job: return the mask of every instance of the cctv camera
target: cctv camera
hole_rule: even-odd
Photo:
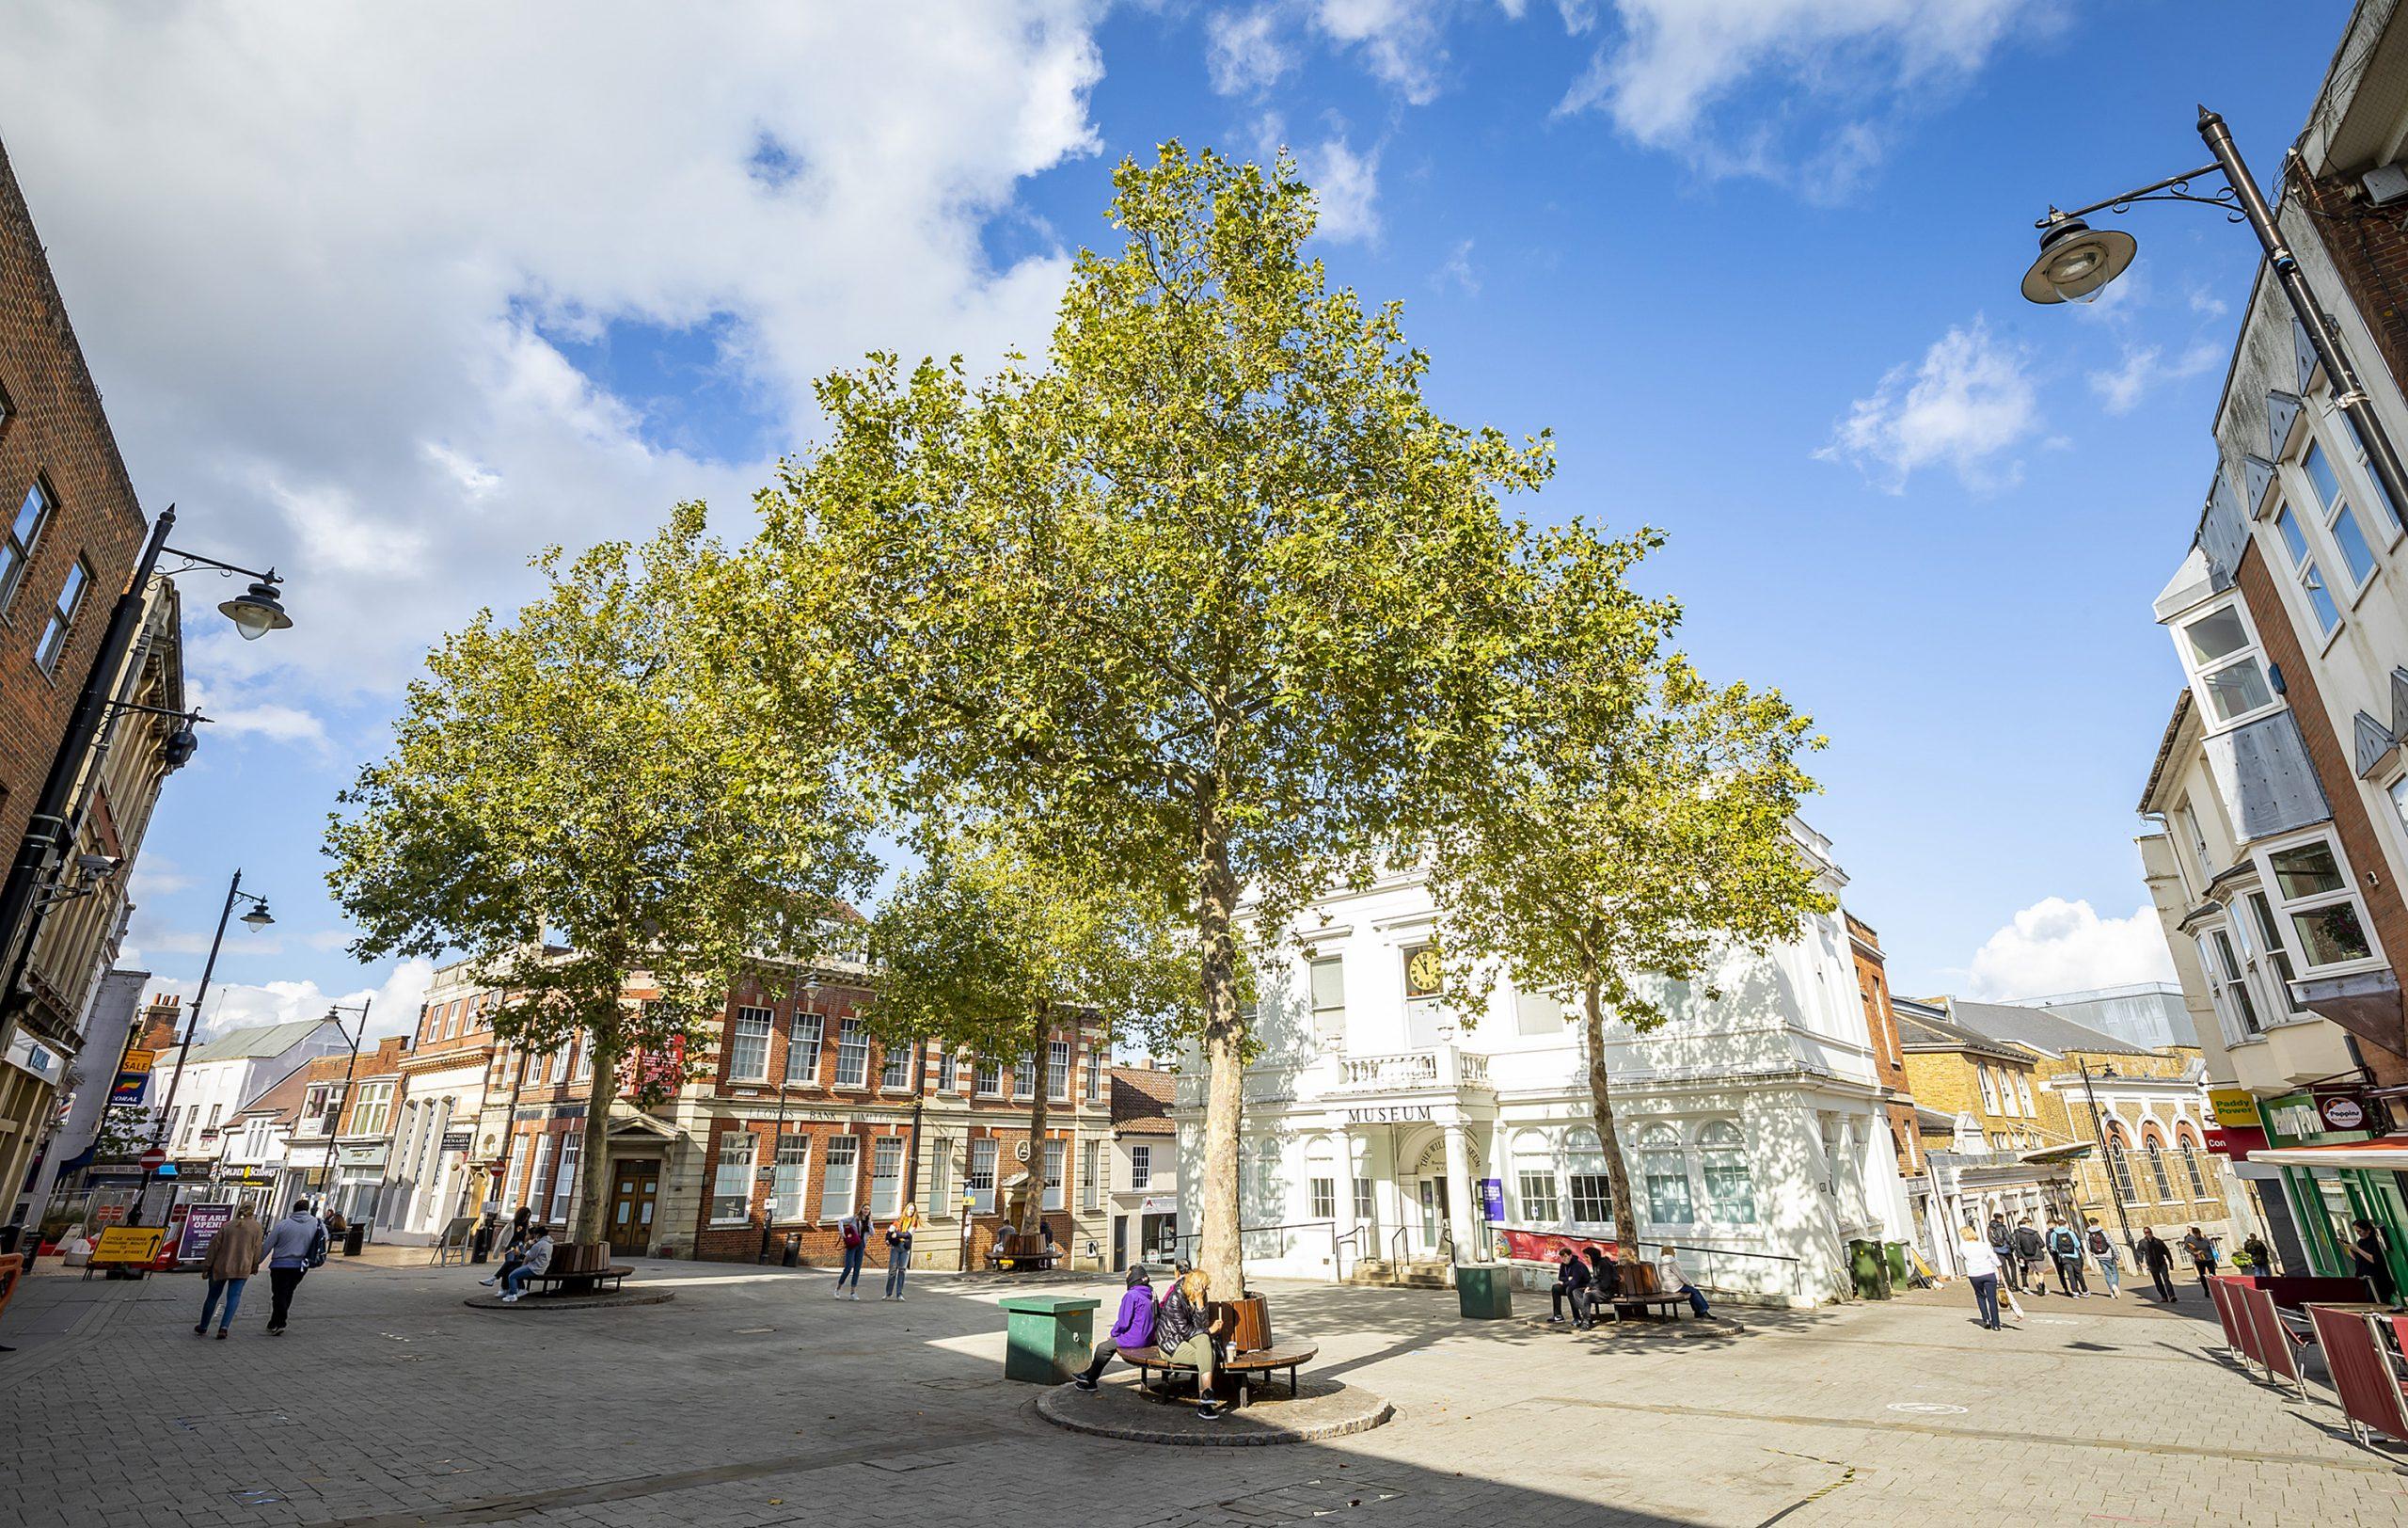
[[[88,853],[80,855],[76,859],[76,866],[86,876],[96,879],[105,879],[114,875],[119,867],[120,861],[114,857],[103,854]]]

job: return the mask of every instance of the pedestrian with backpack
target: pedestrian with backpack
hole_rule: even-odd
[[[291,1213],[269,1230],[261,1249],[269,1265],[273,1301],[267,1333],[280,1335],[285,1331],[293,1298],[308,1270],[325,1263],[326,1236],[323,1224],[309,1212],[307,1200],[295,1201]]]
[[[2120,1265],[2112,1241],[2101,1227],[2096,1217],[2089,1218],[2084,1239],[2086,1249],[2098,1266],[2111,1299],[2120,1299]]]
[[[2047,1261],[2047,1249],[2039,1233],[2032,1224],[2027,1215],[2014,1230],[2011,1246],[2020,1273],[2019,1284],[2027,1292],[2039,1296],[2046,1295],[2046,1274],[2042,1272]]]
[[[834,1297],[859,1300],[858,1286],[867,1244],[870,1226],[869,1213],[864,1206],[839,1223],[843,1250],[843,1259]]]
[[[1994,1213],[1988,1222],[1987,1239],[1993,1257],[1999,1265],[2002,1289],[2011,1291],[2020,1289],[2018,1260],[2012,1247],[2011,1233],[2004,1217]]]
[[[2083,1249],[2071,1227],[2057,1217],[2052,1215],[2046,1239],[2062,1292],[2069,1297],[2088,1297],[2087,1282],[2084,1275]]]

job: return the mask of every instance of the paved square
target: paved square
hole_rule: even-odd
[[[2125,1302],[2034,1299],[2025,1330],[1983,1333],[1957,1292],[1819,1313],[1740,1313],[1744,1328],[1664,1323],[1582,1338],[1529,1320],[1462,1322],[1450,1293],[1269,1285],[1277,1334],[1320,1345],[1319,1374],[1371,1387],[1396,1403],[1398,1420],[1367,1435],[1267,1449],[1168,1449],[1068,1434],[1035,1416],[1033,1389],[1001,1379],[1003,1283],[921,1276],[904,1304],[832,1301],[828,1273],[644,1262],[638,1282],[673,1286],[672,1304],[558,1315],[466,1309],[472,1274],[381,1249],[374,1261],[332,1264],[303,1285],[289,1336],[266,1337],[263,1280],[227,1343],[192,1336],[202,1286],[190,1275],[119,1283],[52,1270],[27,1282],[0,1330],[0,1415],[10,1441],[0,1524],[204,1528],[307,1523],[625,1528],[654,1524],[1037,1523],[1165,1528],[1320,1522],[1341,1528],[1483,1528],[1486,1524],[2312,1521],[2324,1526],[2408,1522],[2408,1474],[2348,1440],[2337,1409],[2261,1387],[2208,1356],[2218,1336],[2194,1291],[2179,1314]]]

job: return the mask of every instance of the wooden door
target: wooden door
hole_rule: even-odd
[[[609,1213],[609,1243],[614,1256],[642,1256],[651,1243],[659,1176],[658,1159],[624,1159],[613,1164],[611,1197]]]

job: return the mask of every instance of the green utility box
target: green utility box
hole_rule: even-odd
[[[1007,1314],[1007,1345],[1005,1373],[1007,1379],[1052,1385],[1063,1383],[1086,1367],[1092,1357],[1092,1313],[1101,1304],[1100,1299],[1031,1295],[1006,1297],[998,1302]]]
[[[1888,1299],[1893,1292],[1881,1244],[1859,1239],[1847,1243],[1850,1272],[1856,1295],[1863,1299]]]
[[[1498,1319],[1512,1317],[1511,1281],[1512,1268],[1502,1265],[1456,1265],[1454,1270],[1460,1314],[1465,1319]]]
[[[1909,1252],[1907,1245],[1901,1242],[1887,1242],[1883,1244],[1890,1281],[1893,1289],[1908,1285],[1910,1281]]]

